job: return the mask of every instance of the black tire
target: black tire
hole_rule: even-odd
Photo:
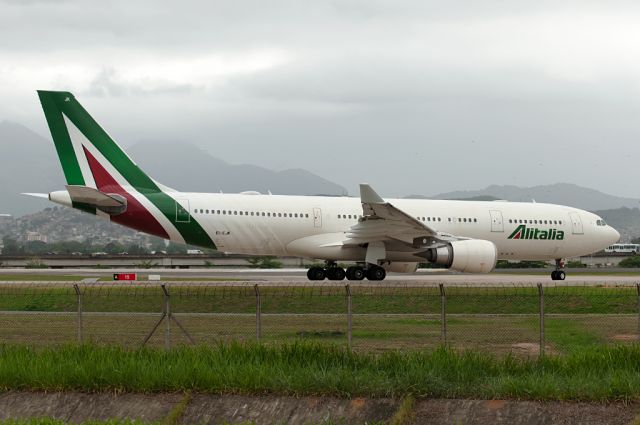
[[[325,278],[325,271],[323,268],[317,267],[313,267],[308,270],[307,275],[308,279],[313,281],[318,280],[324,280]]]
[[[565,280],[566,276],[566,273],[563,271],[561,270],[556,273],[557,280]]]
[[[359,266],[352,266],[347,269],[346,274],[347,279],[350,280],[359,281],[364,279],[365,277],[365,272],[363,268]]]
[[[357,266],[354,268],[353,277],[354,279],[352,280],[360,281],[364,279],[365,277],[365,272],[364,268]]]
[[[346,274],[344,269],[340,267],[331,267],[326,270],[326,275],[329,280],[339,281],[344,279]]]
[[[555,281],[556,280],[558,280],[557,275],[557,271],[552,271],[551,274],[551,279]]]
[[[366,277],[370,280],[375,281],[379,281],[383,280],[386,276],[386,271],[381,267],[377,266],[373,266],[368,269],[366,273]]]

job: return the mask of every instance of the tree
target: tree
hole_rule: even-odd
[[[622,260],[619,264],[620,267],[631,268],[635,268],[640,267],[640,255],[635,255],[630,257],[629,257]]]
[[[42,254],[46,253],[50,251],[50,248],[45,242],[41,241],[28,241],[25,245],[24,249],[25,253],[32,254]]]
[[[167,253],[170,254],[186,254],[187,252],[187,247],[186,245],[174,242],[170,242],[166,249]]]
[[[116,254],[120,253],[124,251],[124,246],[119,243],[115,242],[110,242],[104,246],[104,251],[110,254]]]
[[[3,255],[20,255],[24,253],[23,249],[18,243],[15,239],[6,236],[2,238],[4,247],[2,251]]]

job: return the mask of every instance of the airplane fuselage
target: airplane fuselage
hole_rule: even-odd
[[[439,232],[475,239],[489,240],[496,245],[499,259],[529,260],[543,260],[586,255],[602,249],[617,237],[617,232],[608,226],[599,224],[600,217],[584,210],[552,204],[536,203],[398,199],[386,200]],[[183,193],[174,193],[175,199],[189,214],[189,219],[196,219],[221,251],[236,253],[262,255],[300,255],[299,249],[290,249],[295,241],[315,235],[334,235],[333,239],[342,240],[344,236],[363,214],[359,198],[339,197]],[[411,251],[390,249],[391,261],[421,261]],[[346,249],[343,257],[326,259],[357,261],[362,258],[350,258],[350,251]],[[325,236],[329,242],[333,237]]]

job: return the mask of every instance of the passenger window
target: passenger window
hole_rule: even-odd
[[[309,217],[308,213],[304,215],[306,216],[304,217],[308,218]]]

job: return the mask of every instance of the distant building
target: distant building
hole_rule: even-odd
[[[47,243],[48,239],[48,237],[37,232],[27,232],[26,237],[26,241],[29,242],[36,241],[40,241],[46,243]]]

